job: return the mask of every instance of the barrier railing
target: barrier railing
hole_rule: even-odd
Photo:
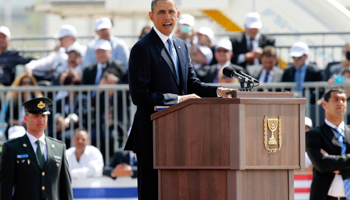
[[[41,86],[28,88],[26,87],[0,87],[0,99],[1,103],[0,122],[0,130],[5,131],[6,123],[3,121],[6,117],[7,112],[7,119],[14,119],[15,114],[21,118],[24,114],[21,106],[23,94],[42,92],[45,97],[49,97],[55,102],[52,107],[46,134],[59,139],[66,143],[68,146],[72,144],[73,133],[75,128],[86,128],[93,145],[100,149],[104,154],[106,163],[109,163],[109,158],[115,150],[122,149],[125,144],[128,130],[132,122],[136,108],[132,103],[130,99],[128,85],[115,85],[93,86],[84,85],[86,86]],[[327,82],[310,82],[302,84],[305,89],[304,93],[293,91],[297,87],[297,83],[274,83],[262,84],[253,90],[284,91],[289,91],[293,92],[295,98],[301,98],[305,97],[307,101],[305,108],[305,114],[313,120],[315,126],[320,125],[324,120],[324,112],[322,106],[310,101],[312,96],[317,100],[322,99],[323,92],[332,85]],[[59,129],[56,123],[57,117],[61,116],[65,118],[67,117],[74,112],[78,117],[78,123],[75,123],[73,117],[69,124],[69,128],[65,128],[63,123]],[[18,101],[12,97],[6,100],[6,95],[12,92],[18,92]],[[220,84],[222,86],[235,89],[239,89],[239,84]],[[350,83],[336,84],[345,88],[350,88]],[[9,120],[8,127],[14,126],[13,120]],[[69,94],[72,98],[61,98]],[[346,116],[344,120],[347,124],[348,120]],[[346,113],[350,115],[349,107]],[[68,109],[68,106],[75,109]],[[210,84],[214,86],[219,84]]]

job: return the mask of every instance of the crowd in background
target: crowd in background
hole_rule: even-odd
[[[245,16],[245,31],[238,35],[230,38],[221,38],[216,41],[214,31],[208,27],[201,27],[195,31],[195,18],[189,14],[181,14],[177,24],[177,28],[173,35],[185,41],[187,46],[190,57],[198,78],[202,81],[208,83],[238,83],[237,79],[225,77],[222,71],[224,67],[229,66],[237,70],[243,71],[263,83],[282,82],[294,82],[298,84],[295,91],[304,92],[302,85],[305,82],[327,81],[333,83],[350,82],[350,42],[345,45],[343,51],[344,61],[330,63],[324,71],[316,63],[308,62],[309,46],[303,42],[296,42],[291,46],[289,55],[294,60],[283,69],[278,66],[278,57],[275,46],[275,40],[260,33],[262,22],[258,13],[252,12]],[[128,84],[128,70],[129,48],[123,40],[114,36],[111,31],[112,24],[109,18],[97,18],[94,26],[97,37],[91,41],[86,46],[77,42],[77,30],[72,25],[62,25],[56,37],[60,45],[56,47],[52,53],[47,56],[36,60],[22,56],[19,52],[10,47],[11,31],[5,26],[0,26],[0,84],[7,86],[17,86],[30,87],[39,85],[44,86],[110,85],[121,84]],[[99,116],[101,124],[96,125],[96,120],[91,122],[92,126],[91,134],[92,144],[96,145],[96,133],[98,128],[101,133],[106,133],[104,122],[110,120],[113,125],[113,106],[117,106],[118,114],[118,134],[124,132],[119,124],[123,122],[122,105],[130,106],[130,101],[124,104],[120,94],[118,94],[118,105],[113,103],[115,93],[111,91],[107,94],[94,91],[89,96],[85,93],[79,95],[75,92],[60,91],[55,94],[57,113],[49,123],[48,134],[52,136],[54,122],[59,140],[63,137],[61,133],[65,132],[65,137],[70,141],[70,129],[73,123],[74,129],[78,128],[78,123],[87,129],[87,118],[88,112],[94,112],[96,107],[100,108]],[[11,117],[8,109],[6,115],[6,122],[15,126],[25,126],[23,120],[24,110],[19,110],[19,104],[33,98],[44,96],[41,92],[28,93],[8,92],[6,98],[7,103],[12,101],[13,115]],[[25,72],[15,78],[16,66],[20,64],[25,65]],[[112,164],[106,173],[116,175],[125,173],[113,168],[118,164]],[[6,133],[7,138],[12,138],[10,128],[16,134],[23,129],[8,126]],[[145,26],[141,32],[139,39],[148,33],[153,27]],[[106,131],[110,134],[111,142],[110,146],[113,152],[113,126]],[[123,155],[119,151],[118,155],[126,157],[134,166],[136,161],[132,161],[133,154]],[[315,90],[311,90],[311,104],[321,100],[315,99]],[[128,170],[128,175],[132,175],[132,168],[128,166],[122,166]],[[77,122],[80,108],[82,112],[82,121]],[[102,144],[101,149],[103,156],[105,148]],[[88,107],[87,101],[91,101],[91,107]],[[86,135],[81,133],[81,137],[86,139]],[[108,104],[104,104],[106,95]],[[71,99],[74,103],[72,108],[70,103]],[[98,95],[100,101],[95,101]],[[324,92],[320,90],[320,97]],[[105,113],[105,106],[109,112]],[[102,134],[102,141],[106,134]],[[77,146],[78,142],[72,142]]]

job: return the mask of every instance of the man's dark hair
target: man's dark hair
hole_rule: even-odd
[[[270,57],[275,57],[276,59],[277,55],[275,47],[271,46],[266,46],[265,48],[264,46],[263,53],[262,52],[261,57],[265,56]]]
[[[344,89],[340,87],[333,87],[329,89],[324,95],[324,101],[328,102],[331,96],[332,91],[333,92],[346,93]]]
[[[86,132],[88,136],[88,132],[87,129],[83,128],[77,128],[76,130],[75,128],[74,135],[75,137],[76,133],[81,132]]]
[[[151,9],[152,13],[155,6],[158,1],[167,1],[165,0],[152,0],[151,5]],[[177,9],[177,7],[176,0],[172,0],[170,1],[174,1],[176,9]]]

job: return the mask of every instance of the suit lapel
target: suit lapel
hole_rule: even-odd
[[[338,140],[334,134],[330,126],[328,126],[325,122],[323,125],[322,131],[323,130],[325,135],[329,140],[330,141],[331,141],[333,145],[338,147],[341,148],[340,144]]]
[[[22,147],[24,148],[35,165],[40,169],[39,162],[34,151],[33,146],[32,146],[30,141],[27,135],[25,134],[21,139]]]
[[[345,140],[347,148],[347,152],[350,152],[350,129],[347,124],[346,126],[345,124]]]
[[[45,163],[44,169],[46,169],[49,164],[55,160],[51,158],[53,158],[53,151],[55,147],[53,143],[52,144],[51,140],[46,137],[45,137],[47,148],[47,159]]]
[[[188,74],[188,68],[185,66],[188,55],[185,55],[187,51],[184,50],[186,49],[181,49],[181,46],[180,41],[179,43],[178,38],[173,37],[174,45],[178,58],[178,67],[180,78],[180,79],[182,82],[182,86],[185,86],[187,81],[187,77],[186,74]],[[182,48],[185,48],[184,45]]]

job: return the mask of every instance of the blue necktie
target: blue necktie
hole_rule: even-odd
[[[175,67],[176,73],[178,79],[179,81],[179,74],[178,65],[178,61],[175,53],[173,49],[172,40],[171,41],[169,37],[167,41],[168,44],[169,52],[173,61]]]
[[[346,153],[346,144],[344,142],[344,138],[341,133],[343,132],[343,130],[339,128],[333,128],[333,129],[337,134],[337,138],[341,146],[341,155],[345,155]],[[343,180],[344,184],[345,195],[347,199],[350,199],[350,179],[345,179]]]
[[[301,80],[302,71],[299,67],[299,69],[296,69],[296,74],[297,72],[296,76],[297,74],[297,91],[302,91],[303,89],[302,88],[302,84],[303,80]]]
[[[266,84],[268,82],[269,72],[266,72],[265,78],[264,81]]]

